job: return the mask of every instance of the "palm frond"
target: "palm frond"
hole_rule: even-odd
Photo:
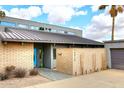
[[[124,9],[123,10],[123,6],[119,5],[117,8],[117,10],[119,13],[123,13]]]
[[[116,17],[118,12],[115,5],[112,5],[111,10],[110,8],[109,12],[111,16],[112,17]]]
[[[101,5],[100,7],[99,5],[99,10],[102,10],[106,8],[106,6],[109,6],[107,5]]]

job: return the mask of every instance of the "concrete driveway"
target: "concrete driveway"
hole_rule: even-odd
[[[55,81],[49,83],[41,84],[32,86],[30,87],[39,88],[37,87],[46,88],[106,88],[104,87],[109,88],[124,87],[124,70],[118,70],[110,69],[112,70],[107,70],[99,72],[96,72],[91,74],[80,76],[67,79]]]

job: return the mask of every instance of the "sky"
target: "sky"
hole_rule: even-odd
[[[98,6],[100,5],[1,5],[0,8],[1,10],[5,11],[6,15],[12,17],[31,20],[44,23],[53,24],[67,27],[79,29],[83,30],[83,37],[99,41],[103,41],[110,40],[111,38],[111,33],[112,19],[108,12],[110,8],[110,6],[109,6],[104,10],[98,10]],[[123,39],[124,33],[124,13],[120,14],[117,15],[115,22],[115,39]]]

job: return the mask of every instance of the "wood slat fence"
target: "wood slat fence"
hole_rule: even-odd
[[[106,55],[106,51],[105,48],[58,48],[57,51],[56,67],[57,71],[69,74],[75,75],[79,75],[91,73],[107,69]]]

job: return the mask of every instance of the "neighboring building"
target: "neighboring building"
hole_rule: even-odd
[[[116,69],[123,69],[124,71],[124,40],[116,40],[112,41],[106,41],[105,43],[105,47],[107,50],[107,55],[108,59],[107,57],[108,66],[109,68]]]
[[[38,67],[37,68],[41,67],[50,68],[52,69],[56,67],[56,48],[69,48],[73,47],[80,48],[86,47],[85,48],[91,47],[89,48],[97,48],[104,47],[103,43],[98,42],[84,38],[81,37],[82,32],[79,30],[61,27],[47,24],[39,23],[27,20],[23,20],[14,18],[10,18],[8,17],[0,20],[2,20],[1,24],[4,21],[15,22],[16,24],[19,23],[21,24],[24,23],[29,25],[43,27],[39,29],[41,30],[42,29],[42,31],[30,29],[28,28],[22,28],[9,25],[7,26],[0,26],[0,62],[0,70],[2,70],[5,66],[12,65],[16,65],[16,66],[25,68],[30,69],[34,67]],[[62,28],[62,31],[71,32],[72,32],[76,35],[70,35],[66,33],[59,33],[59,29],[61,31]],[[53,29],[57,29],[58,30],[57,33],[53,33],[52,31]],[[43,30],[44,27],[52,30],[49,31]],[[17,23],[16,21],[17,19]]]

